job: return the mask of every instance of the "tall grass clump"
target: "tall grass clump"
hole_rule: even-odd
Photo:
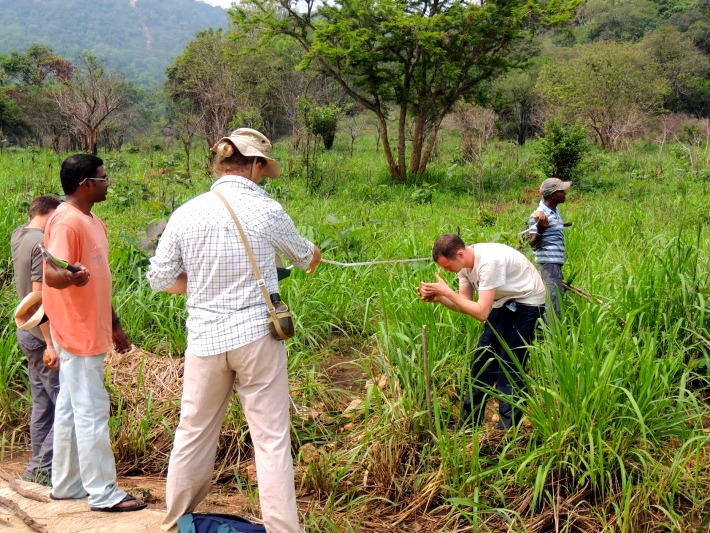
[[[688,389],[689,370],[685,364],[685,350],[681,337],[665,338],[665,350],[661,350],[660,334],[652,329],[636,327],[642,309],[627,315],[625,327],[618,333],[615,321],[604,318],[601,308],[581,305],[574,322],[556,334],[546,330],[545,341],[535,347],[530,359],[532,380],[529,384],[530,396],[525,407],[533,428],[530,453],[517,472],[521,482],[534,482],[533,508],[547,498],[553,481],[563,487],[562,497],[569,497],[579,491],[588,492],[596,499],[618,500],[630,505],[618,519],[623,531],[635,531],[649,516],[650,510],[632,505],[646,489],[653,488],[644,498],[684,493],[694,484],[681,482],[693,469],[690,463],[693,455],[710,442],[702,430],[704,409],[701,398]],[[660,506],[671,504],[665,511],[670,521],[677,520],[680,512],[671,498],[656,504]],[[680,442],[689,443],[680,462],[671,456]]]
[[[27,378],[25,361],[19,349],[15,335],[13,326],[6,326],[1,330],[0,339],[0,430],[3,435],[15,428],[23,427],[28,421],[28,414],[26,410],[29,404],[29,384]]]

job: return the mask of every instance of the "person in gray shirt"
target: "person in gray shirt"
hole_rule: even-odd
[[[57,371],[59,364],[59,359],[51,341],[48,321],[29,330],[17,329],[17,336],[20,347],[27,359],[29,381],[32,398],[32,408],[30,424],[30,436],[32,456],[22,478],[31,481],[45,485],[50,485],[53,453],[53,432],[55,404],[59,390],[59,380]],[[59,199],[53,196],[41,196],[34,199],[29,206],[29,222],[14,229],[11,238],[11,249],[16,289],[20,301],[33,291],[42,291],[43,273],[43,259],[39,246],[43,243],[45,225],[50,216],[60,204]],[[42,358],[47,351],[47,366]]]

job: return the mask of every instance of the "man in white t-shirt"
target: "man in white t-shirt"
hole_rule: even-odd
[[[467,247],[460,237],[454,234],[444,234],[436,240],[432,252],[434,261],[446,271],[459,273],[459,293],[453,291],[437,273],[435,283],[422,282],[416,290],[423,301],[439,303],[450,309],[467,314],[485,324],[472,364],[472,393],[465,396],[461,413],[462,423],[480,426],[484,419],[488,392],[494,384],[504,397],[499,400],[499,428],[509,428],[520,423],[523,411],[510,403],[524,388],[523,374],[529,345],[533,340],[538,319],[543,317],[546,299],[546,289],[538,271],[523,254],[508,246],[496,243],[479,243]],[[477,292],[477,301],[473,299]],[[501,342],[502,338],[508,350]]]

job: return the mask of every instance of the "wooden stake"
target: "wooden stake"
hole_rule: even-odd
[[[423,358],[425,382],[426,399],[428,416],[429,429],[430,433],[434,434],[434,430],[430,383],[430,369],[428,355],[428,351],[426,329],[426,325],[422,325],[422,342]]]

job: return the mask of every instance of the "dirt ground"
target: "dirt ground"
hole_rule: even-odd
[[[141,476],[119,476],[117,481],[120,488],[145,500],[151,509],[165,511],[165,478],[161,477]],[[249,517],[249,506],[244,497],[240,492],[225,485],[214,485],[210,493],[198,507],[195,512],[214,512],[229,513]],[[29,451],[6,455],[0,462],[0,469],[13,477],[17,477],[23,473],[30,456]],[[0,532],[4,531],[0,527]]]

